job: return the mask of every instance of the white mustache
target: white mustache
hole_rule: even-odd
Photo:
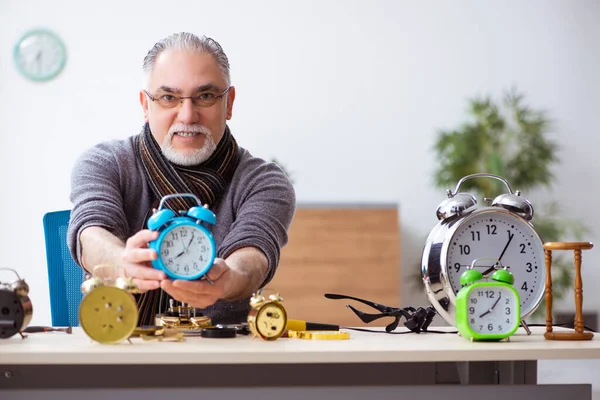
[[[177,124],[170,127],[168,133],[169,137],[178,132],[184,132],[199,133],[204,134],[209,136],[213,134],[208,128],[202,125],[191,125],[181,124]]]

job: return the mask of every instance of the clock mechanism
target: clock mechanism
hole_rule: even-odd
[[[196,308],[190,306],[183,303],[176,305],[174,299],[169,299],[169,308],[165,314],[157,314],[155,320],[155,324],[169,329],[173,329],[189,331],[198,331],[206,327],[211,326],[211,321],[210,317],[196,314]]]

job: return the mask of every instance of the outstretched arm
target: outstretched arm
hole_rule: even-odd
[[[215,284],[211,285],[207,280],[191,281],[163,281],[160,286],[178,300],[199,308],[207,307],[220,299],[227,300],[242,300],[247,298],[270,281],[274,275],[279,262],[280,250],[287,242],[287,230],[291,223],[295,209],[295,194],[290,181],[277,166],[266,164],[255,170],[255,174],[243,182],[244,192],[239,195],[242,200],[236,210],[236,220],[221,244],[219,251],[220,258],[216,259],[206,276]]]
[[[127,276],[134,278],[140,292],[160,288],[160,281],[166,278],[165,273],[152,267],[149,262],[157,257],[157,253],[153,250],[147,248],[148,242],[157,239],[158,232],[147,230],[142,230],[128,239],[125,243],[104,228],[96,226],[91,226],[86,228],[81,232],[80,239],[82,252],[81,257],[82,266],[91,273],[95,265],[108,264],[124,267]]]

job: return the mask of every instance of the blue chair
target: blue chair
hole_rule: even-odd
[[[79,306],[83,296],[80,290],[80,286],[84,279],[84,271],[73,259],[67,245],[67,230],[70,217],[70,210],[47,212],[43,218],[49,284],[52,326],[79,326],[78,312]]]

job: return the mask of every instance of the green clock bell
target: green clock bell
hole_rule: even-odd
[[[516,332],[520,324],[520,301],[518,292],[513,288],[514,276],[497,259],[481,258],[473,261],[461,276],[460,281],[462,286],[456,297],[456,326],[461,336],[472,341],[496,341],[507,339]],[[484,280],[482,272],[476,269],[478,261],[492,260],[492,264],[498,267],[491,275],[490,280]]]
[[[200,200],[194,194],[176,194],[164,196],[161,200],[158,210],[148,219],[147,225],[148,229],[158,231],[159,235],[157,239],[149,243],[149,248],[154,249],[158,254],[158,258],[152,261],[153,268],[163,270],[171,279],[195,280],[203,277],[207,279],[206,274],[212,265],[216,255],[216,246],[212,234],[204,224],[214,225],[216,221],[216,215],[206,207],[201,206]],[[163,209],[166,200],[176,197],[192,197],[199,205],[186,210],[179,210],[177,213],[169,209]]]

